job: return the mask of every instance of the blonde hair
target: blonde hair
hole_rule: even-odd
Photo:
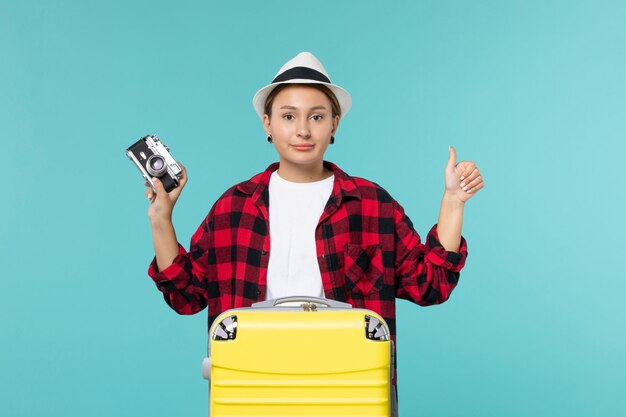
[[[341,109],[338,100],[333,92],[325,84],[309,83],[284,83],[277,86],[269,93],[264,105],[264,113],[271,117],[271,110],[273,102],[278,93],[288,87],[293,86],[300,86],[311,87],[324,93],[330,99],[333,118],[337,116],[341,117]]]

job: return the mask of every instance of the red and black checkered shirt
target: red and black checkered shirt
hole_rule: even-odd
[[[365,179],[349,176],[332,163],[324,162],[325,166],[335,172],[333,189],[315,231],[316,249],[325,295],[328,298],[350,303],[355,307],[370,309],[380,314],[388,324],[394,340],[396,331],[395,297],[406,299],[421,305],[437,304],[446,301],[457,282],[467,255],[466,241],[462,239],[459,252],[447,252],[440,243],[434,225],[423,244],[403,209],[383,188]],[[214,205],[192,238],[189,253],[179,244],[179,253],[172,265],[159,273],[154,259],[148,272],[171,307],[180,314],[194,314],[208,306],[209,326],[218,315],[227,309],[245,307],[265,299],[268,262],[270,254],[269,213],[269,184],[271,173],[279,167],[275,162],[263,172],[227,190]]]

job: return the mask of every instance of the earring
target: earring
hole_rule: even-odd
[[[267,139],[268,143],[272,143],[273,141],[271,135],[269,135],[268,137],[267,135]]]
[[[334,144],[335,140],[334,136],[331,136],[330,143],[330,144]]]

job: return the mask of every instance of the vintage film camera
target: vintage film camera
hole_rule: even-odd
[[[170,154],[168,149],[159,139],[156,135],[146,135],[127,149],[126,154],[138,168],[153,190],[156,192],[152,179],[154,176],[160,179],[167,193],[177,187],[182,175],[182,170]]]

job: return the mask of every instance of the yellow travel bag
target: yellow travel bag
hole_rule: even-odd
[[[378,314],[370,310],[353,308],[348,304],[332,300],[307,297],[287,297],[254,304],[250,307],[228,310],[217,317],[210,329],[208,355],[203,364],[203,376],[209,380],[209,416],[214,417],[280,417],[293,416],[313,417],[332,416],[387,417],[395,415],[395,391],[392,391],[393,349],[388,326]],[[278,306],[286,302],[292,306]]]

